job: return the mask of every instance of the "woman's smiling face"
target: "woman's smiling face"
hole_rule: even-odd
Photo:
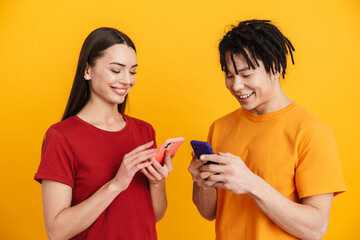
[[[93,100],[97,99],[112,104],[120,104],[124,102],[126,96],[136,81],[135,77],[137,65],[136,53],[134,49],[124,44],[116,44],[104,50],[103,54],[95,60],[94,66],[87,66],[84,77],[89,81],[91,93],[89,97]]]

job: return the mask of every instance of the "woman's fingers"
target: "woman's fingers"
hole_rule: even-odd
[[[164,167],[165,165],[169,173],[173,171],[172,160],[172,159],[174,155],[172,157],[170,154],[170,150],[167,150],[165,154],[165,162]],[[153,165],[156,166],[161,167],[160,163],[159,165]]]
[[[155,156],[157,150],[155,149],[150,149],[140,152],[137,153],[129,158],[124,159],[124,164],[128,165],[129,168],[131,168],[138,164],[142,162],[150,159]]]
[[[157,180],[148,172],[147,168],[142,168],[141,170],[144,175],[150,180],[148,181],[152,181],[153,182]]]
[[[177,150],[170,156],[172,160],[173,157],[174,158],[177,152]],[[170,154],[170,149],[169,151],[169,156]]]
[[[166,175],[166,177],[163,171],[158,172],[153,166],[154,165],[149,165],[146,169],[155,179],[159,181],[160,180],[167,177],[167,173]],[[153,161],[152,164],[154,164]],[[160,167],[162,168],[161,165]]]
[[[158,182],[162,180],[167,178],[169,173],[172,172],[169,170],[172,170],[172,165],[168,163],[163,166],[153,158],[151,158],[150,163],[151,161],[151,165],[148,166],[144,169],[142,169],[142,172],[148,177],[149,181],[154,182]],[[170,167],[171,169],[168,168]]]
[[[135,173],[141,169],[146,169],[146,167],[151,166],[151,162],[149,161],[145,161],[147,162],[143,162],[136,165],[135,166],[133,169],[135,170]]]
[[[151,141],[147,143],[139,146],[134,149],[130,152],[125,155],[125,157],[130,157],[134,155],[135,154],[147,149],[153,145],[154,143],[154,141]]]

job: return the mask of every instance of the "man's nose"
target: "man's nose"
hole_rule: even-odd
[[[232,87],[234,91],[238,91],[244,88],[243,78],[242,80],[241,77],[239,75],[235,75],[233,85]]]

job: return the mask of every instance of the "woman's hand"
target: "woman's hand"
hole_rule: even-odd
[[[170,155],[170,151],[168,148],[165,153],[165,163],[163,166],[153,158],[152,157],[150,161],[151,163],[152,164],[147,166],[142,169],[143,174],[147,177],[151,185],[152,184],[158,184],[164,181],[168,177],[169,173],[173,171],[172,160],[172,159],[175,155],[175,152],[171,157]]]
[[[116,186],[118,186],[120,191],[124,191],[129,185],[137,171],[145,168],[151,165],[152,163],[151,159],[155,156],[157,149],[147,149],[153,145],[153,141],[151,141],[134,149],[134,150],[125,155],[116,175],[114,179],[113,179]]]

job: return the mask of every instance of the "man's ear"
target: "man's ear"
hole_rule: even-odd
[[[84,74],[84,79],[87,80],[91,80],[90,67],[88,63],[86,63],[86,66]]]
[[[272,73],[272,77],[275,79],[279,79],[281,77],[283,70],[282,66],[281,65],[280,63],[279,65],[280,69],[278,70],[276,70],[275,65],[274,63],[273,65],[274,73],[270,72]]]

